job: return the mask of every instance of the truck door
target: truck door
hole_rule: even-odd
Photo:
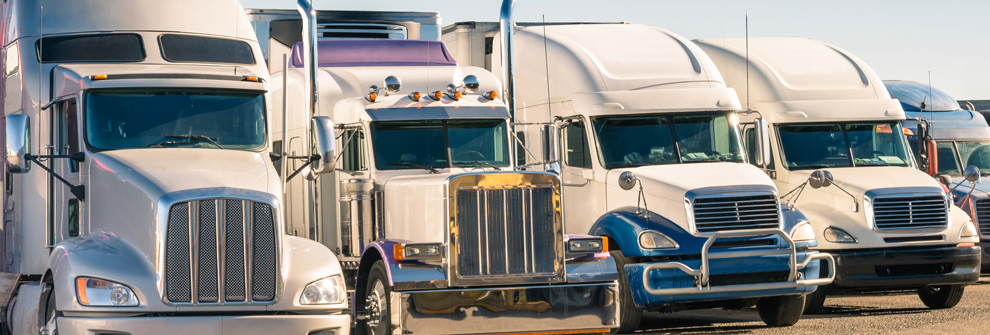
[[[757,140],[755,127],[752,123],[742,124],[744,144],[746,148],[748,159],[751,164],[755,165],[757,152]],[[766,170],[766,172],[770,177],[776,181],[776,176],[773,145],[771,145],[771,158]]]
[[[561,153],[563,160],[561,168],[561,178],[563,193],[563,217],[566,224],[565,232],[573,234],[586,234],[600,215],[605,212],[604,185],[595,182],[591,148],[585,122],[581,119],[577,119],[561,128]]]
[[[82,229],[81,202],[70,191],[68,186],[56,180],[52,180],[49,184],[52,188],[50,204],[52,211],[52,226],[50,230],[50,240],[55,244],[72,237],[78,236]],[[72,99],[57,103],[52,109],[51,130],[54,155],[66,155],[80,151],[80,141],[79,122],[76,99]],[[74,185],[80,185],[80,163],[64,158],[52,158],[46,162],[52,169],[56,173]]]

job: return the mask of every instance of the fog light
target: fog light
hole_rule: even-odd
[[[679,247],[674,241],[662,233],[651,231],[645,231],[639,235],[639,244],[644,249],[675,249]]]
[[[834,243],[857,243],[856,238],[849,233],[841,229],[833,227],[829,227],[824,230],[824,236],[826,241]]]

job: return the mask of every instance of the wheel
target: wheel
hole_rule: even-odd
[[[763,298],[757,302],[757,309],[760,317],[768,326],[775,327],[779,327],[790,326],[798,322],[804,310],[805,300],[805,296],[797,295],[799,296],[782,296]]]
[[[919,296],[923,303],[930,308],[935,309],[940,309],[951,308],[957,305],[963,296],[965,286],[961,285],[945,285],[943,286],[926,286],[918,289]]]
[[[369,273],[367,283],[365,289],[365,313],[367,317],[363,322],[358,324],[358,328],[365,330],[364,334],[371,335],[382,335],[391,334],[391,322],[390,318],[391,314],[389,310],[388,299],[391,289],[388,285],[386,270],[384,262],[378,260],[372,267]]]
[[[629,333],[635,331],[638,327],[642,318],[643,311],[634,303],[628,280],[624,269],[627,264],[632,263],[631,259],[624,256],[621,250],[612,250],[610,253],[616,264],[620,276],[619,285],[619,309],[620,319],[619,328],[614,329],[612,333]]]
[[[826,295],[820,287],[815,291],[807,295],[805,301],[804,310],[804,314],[816,314],[821,313],[826,299]]]
[[[49,291],[47,299],[47,307],[46,311],[44,315],[45,324],[45,328],[48,332],[43,332],[42,335],[58,335],[56,319],[61,315],[56,308],[56,295],[53,287]],[[50,283],[45,285],[53,286],[51,283]]]

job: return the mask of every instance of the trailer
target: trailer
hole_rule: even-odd
[[[269,334],[274,333],[349,334],[350,319],[341,270],[333,252],[318,243],[284,234],[282,188],[271,160],[270,79],[257,41],[238,0],[198,1],[23,0],[3,2],[2,105],[5,155],[0,287],[3,334]]]
[[[618,274],[603,237],[565,233],[560,210],[560,181],[554,174],[516,170],[508,110],[500,98],[501,84],[495,76],[481,68],[458,65],[442,42],[410,39],[337,39],[317,37],[321,17],[306,4],[300,6],[304,36],[280,67],[287,69],[272,74],[276,112],[285,111],[281,137],[286,149],[283,170],[289,189],[287,212],[293,232],[319,241],[338,253],[347,277],[357,331],[372,334],[442,334],[606,332],[618,325],[616,298]],[[338,138],[335,156],[320,148],[324,139]]]
[[[460,22],[445,28],[444,41],[457,41],[456,59],[490,65],[493,72],[515,78],[515,93],[505,92],[517,100],[516,124],[529,149],[526,166],[559,174],[563,184],[563,211],[568,233],[584,233],[607,237],[620,274],[621,332],[636,330],[643,312],[725,307],[738,308],[756,305],[762,319],[770,326],[785,326],[798,322],[806,295],[832,279],[819,276],[820,266],[832,266],[830,255],[807,250],[815,243],[814,231],[799,211],[778,202],[777,189],[764,173],[748,163],[736,125],[741,109],[734,90],[728,89],[709,58],[689,41],[669,31],[642,24],[579,23],[521,24],[513,28],[503,20],[501,25],[484,22]]]
[[[765,170],[781,192],[785,201],[801,210],[809,218],[819,243],[811,249],[833,254],[837,264],[834,283],[820,288],[807,299],[806,313],[820,312],[828,294],[866,290],[916,289],[922,301],[931,308],[951,308],[959,302],[966,286],[979,280],[980,249],[976,230],[967,214],[952,204],[952,198],[934,179],[919,171],[903,134],[906,115],[900,103],[891,97],[881,81],[866,63],[843,49],[812,39],[795,38],[703,39],[694,41],[708,55],[726,78],[727,86],[735,89],[744,108],[756,110],[768,124],[768,136],[760,136],[762,126],[752,116],[742,120],[748,148],[752,152],[770,150],[772,158],[758,165]],[[928,155],[925,164],[934,164],[934,156]]]
[[[959,102],[941,90],[919,82],[906,81],[885,80],[884,84],[893,99],[897,99],[904,110],[907,118],[903,123],[908,142],[917,158],[928,153],[922,151],[926,147],[917,145],[926,141],[919,134],[928,133],[930,138],[936,142],[934,148],[937,165],[933,170],[938,179],[943,182],[952,195],[954,203],[969,215],[978,229],[981,246],[990,244],[990,189],[980,183],[983,175],[990,171],[990,129],[983,114],[972,109],[964,110]],[[990,271],[990,254],[984,248],[981,258],[981,272]]]

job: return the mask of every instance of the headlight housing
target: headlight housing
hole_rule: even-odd
[[[345,285],[342,276],[338,274],[311,283],[306,286],[299,298],[300,305],[317,305],[338,304],[343,303],[346,297],[345,290]]]
[[[654,231],[644,231],[639,236],[638,241],[641,248],[646,249],[675,249],[679,247],[671,238],[661,233]]]
[[[824,230],[823,235],[826,241],[834,243],[858,243],[858,240],[854,236],[842,229],[834,227],[829,227]]]
[[[572,254],[580,254],[601,253],[609,251],[608,250],[606,237],[590,237],[588,238],[570,238],[566,240],[567,249],[567,253]]]
[[[417,260],[438,259],[442,257],[443,253],[443,244],[437,243],[431,243],[407,244],[402,243],[394,245],[393,256],[396,260]]]
[[[88,306],[117,307],[124,307],[139,306],[139,301],[132,289],[125,285],[110,281],[92,278],[78,277],[76,280],[76,291],[77,299],[81,305]]]
[[[964,238],[977,237],[978,235],[975,225],[975,222],[971,220],[966,220],[968,221],[962,225],[959,235],[960,238]]]
[[[790,232],[790,237],[794,242],[801,241],[815,240],[816,238],[815,233],[810,223],[804,222],[799,224]]]

